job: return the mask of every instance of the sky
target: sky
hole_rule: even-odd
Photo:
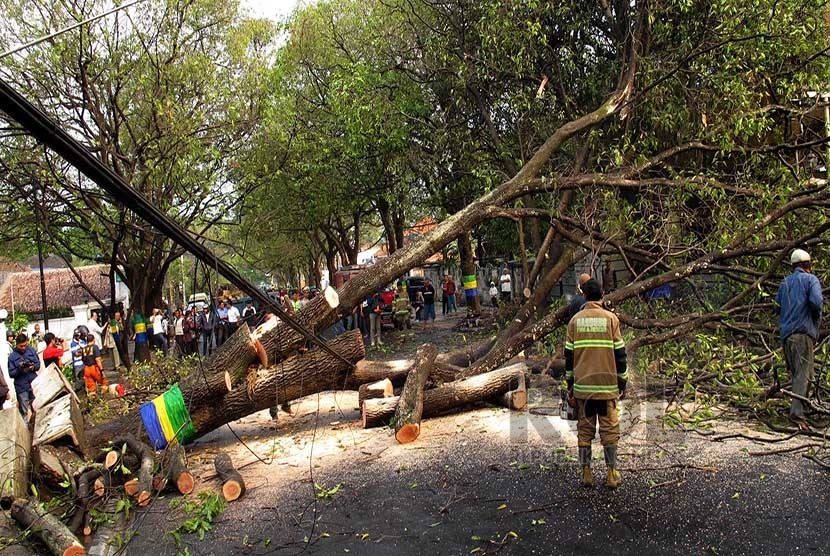
[[[241,0],[241,5],[251,10],[252,15],[271,18],[277,20],[279,20],[290,14],[293,9],[299,2],[299,0]]]

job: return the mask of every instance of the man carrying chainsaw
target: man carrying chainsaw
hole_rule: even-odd
[[[597,422],[607,467],[607,487],[613,489],[621,484],[621,476],[617,468],[617,447],[620,435],[617,405],[617,400],[624,397],[628,376],[627,372],[625,346],[617,316],[601,306],[602,288],[596,280],[590,279],[581,286],[586,302],[580,311],[573,316],[568,325],[565,347],[566,379],[570,397],[575,399],[578,424],[578,460],[581,467],[581,482],[583,486],[593,487],[593,480],[590,467],[592,451],[591,444],[596,434]]]

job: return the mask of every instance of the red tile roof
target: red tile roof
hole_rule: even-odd
[[[40,286],[40,273],[36,271],[10,273],[0,287],[0,306],[11,310],[13,301],[15,310],[32,313],[40,312],[42,308]],[[83,304],[93,299],[85,289],[81,287],[76,278],[68,268],[44,270],[44,278],[46,289],[47,305],[52,308],[65,308]],[[75,268],[85,284],[101,299],[108,299],[110,295],[108,275],[109,265],[92,265]]]

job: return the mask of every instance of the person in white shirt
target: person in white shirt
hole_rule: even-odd
[[[103,345],[102,338],[102,334],[104,333],[104,329],[98,322],[98,312],[94,310],[90,312],[90,317],[86,325],[90,333],[94,336],[95,340],[95,344],[101,349]]]
[[[490,297],[491,303],[494,308],[498,308],[498,300],[499,292],[496,286],[495,282],[491,281],[490,286],[488,293]]]
[[[249,324],[249,325],[253,323],[256,313],[256,309],[253,305],[251,301],[248,301],[245,308],[242,313],[242,319]]]
[[[152,326],[153,338],[156,348],[161,350],[166,358],[167,352],[168,344],[166,336],[166,327],[164,322],[164,318],[159,308],[153,308],[152,313],[151,322]]]
[[[228,312],[228,334],[229,336],[237,330],[239,326],[239,322],[241,315],[238,309],[231,303],[229,303]]]
[[[501,298],[507,302],[511,302],[512,292],[512,277],[511,279],[509,268],[505,267],[499,279],[501,295]]]

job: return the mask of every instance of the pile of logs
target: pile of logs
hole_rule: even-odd
[[[357,390],[364,428],[393,424],[398,443],[414,442],[420,435],[422,419],[483,402],[498,404],[518,411],[527,406],[525,375],[528,369],[521,363],[470,377],[470,366],[489,345],[439,356],[436,348],[428,344],[420,347],[413,360],[389,362],[364,361],[365,349],[359,331],[343,333],[328,344],[331,350],[296,351],[293,338],[285,342],[274,332],[280,330],[273,318],[254,331],[243,325],[202,368],[179,383],[197,437],[249,414],[320,392],[332,390]],[[96,461],[90,465],[71,448],[43,444],[35,449],[36,475],[41,482],[56,488],[71,477],[75,495],[75,510],[68,525],[42,518],[34,505],[17,495],[14,515],[24,527],[27,519],[39,521],[38,535],[54,554],[83,554],[76,536],[92,534],[91,512],[114,496],[132,496],[139,507],[147,506],[155,495],[170,489],[182,494],[192,493],[197,482],[187,468],[184,448],[175,442],[158,454],[147,444],[139,409],[80,433],[71,427],[76,404],[67,404],[67,434]],[[219,454],[213,462],[223,495],[229,502],[245,495],[245,482],[226,454]]]

